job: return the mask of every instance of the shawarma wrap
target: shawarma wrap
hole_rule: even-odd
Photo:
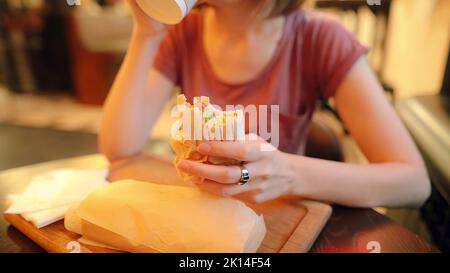
[[[216,157],[204,155],[197,151],[197,147],[202,143],[206,141],[239,141],[244,142],[245,136],[245,120],[243,111],[239,109],[231,111],[222,111],[210,103],[209,97],[194,97],[193,104],[189,103],[184,95],[179,95],[177,99],[177,104],[178,112],[181,116],[172,134],[171,145],[176,155],[175,162],[176,167],[181,160],[188,160],[217,165],[234,165],[242,163],[233,159]],[[205,178],[193,176],[182,172],[177,169],[178,173],[185,181],[197,183],[202,183]]]

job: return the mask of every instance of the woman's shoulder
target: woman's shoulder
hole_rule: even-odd
[[[367,53],[368,49],[359,42],[355,35],[342,24],[337,17],[323,12],[310,10],[295,11],[295,26],[297,30],[296,42],[302,46],[296,47],[301,51],[302,63],[310,69],[303,69],[308,75],[307,79],[314,79],[317,85],[321,97],[327,98],[333,95],[344,77],[356,60]]]
[[[341,22],[337,16],[320,11],[300,9],[294,13],[294,25],[296,29],[297,41],[304,46],[300,47],[311,57],[316,54],[328,54],[331,52],[347,52],[353,50],[359,50],[363,47],[354,34]]]
[[[293,26],[298,34],[305,36],[310,36],[307,38],[319,38],[320,36],[329,35],[333,36],[337,34],[341,34],[344,32],[348,34],[348,31],[344,25],[340,22],[338,17],[332,14],[327,13],[320,11],[302,8],[298,9],[288,16],[292,16]]]

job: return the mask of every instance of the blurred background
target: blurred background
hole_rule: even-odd
[[[132,27],[132,19],[124,0],[0,0],[0,170],[57,159],[97,152],[96,135],[98,131],[102,104],[126,51]],[[379,212],[386,214],[448,251],[450,236],[449,212],[450,180],[450,135],[449,71],[448,64],[450,33],[450,0],[397,0],[321,1],[308,0],[305,6],[335,14],[370,50],[368,57],[384,88],[387,97],[396,108],[416,141],[426,160],[434,187],[433,196],[421,210],[397,210],[378,208]],[[321,103],[315,116],[315,120],[321,120],[340,142],[344,161],[362,163],[367,162],[356,144],[347,133],[334,110],[332,100]],[[146,148],[151,152],[170,155],[170,148],[166,141],[169,137],[169,103],[152,133]]]

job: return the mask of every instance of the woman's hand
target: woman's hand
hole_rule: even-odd
[[[167,26],[156,21],[151,18],[147,15],[145,13],[139,6],[135,0],[127,0],[131,8],[135,22],[135,30],[140,34],[146,36],[151,36],[157,34],[163,34],[167,31]]]
[[[202,189],[218,195],[227,196],[235,196],[248,202],[258,203],[274,199],[283,195],[290,193],[292,188],[292,180],[285,169],[286,164],[283,164],[282,152],[273,147],[273,149],[262,149],[263,145],[270,145],[262,139],[255,135],[248,135],[246,139],[245,143],[236,142],[214,141],[206,142],[198,146],[198,151],[204,155],[234,159],[244,162],[243,166],[248,170],[250,177],[249,182],[243,185],[238,185],[241,175],[241,167],[236,165],[228,166],[207,164],[186,160],[181,161],[178,166],[180,171],[196,176],[205,178],[204,183],[198,186]]]

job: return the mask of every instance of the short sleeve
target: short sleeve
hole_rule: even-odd
[[[362,56],[367,55],[368,49],[359,42],[356,37],[341,24],[338,20],[331,17],[323,15],[316,23],[314,38],[314,54],[315,58],[314,65],[316,79],[320,98],[327,99],[334,96],[341,83],[357,60]]]
[[[153,67],[155,69],[165,76],[176,85],[180,84],[179,83],[180,63],[181,58],[179,50],[176,46],[180,42],[177,42],[178,36],[178,31],[176,26],[170,28],[166,35],[163,39],[160,44],[154,60]]]

